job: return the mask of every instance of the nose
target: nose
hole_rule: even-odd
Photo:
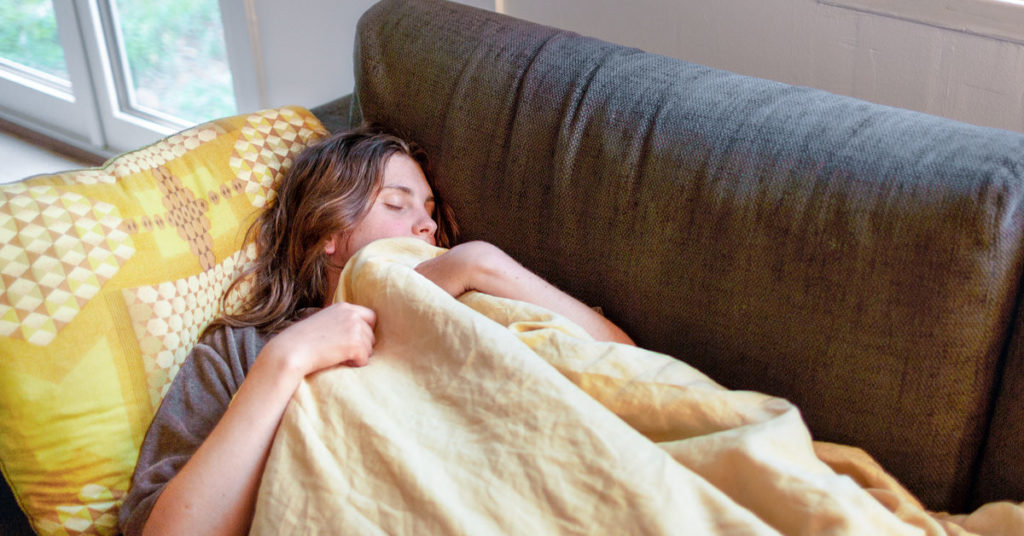
[[[416,224],[414,228],[414,232],[417,237],[425,239],[432,243],[433,243],[435,233],[437,229],[437,223],[428,215],[424,215]]]

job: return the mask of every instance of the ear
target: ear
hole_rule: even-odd
[[[337,236],[332,236],[326,243],[324,247],[324,253],[329,256],[335,253],[337,249]]]

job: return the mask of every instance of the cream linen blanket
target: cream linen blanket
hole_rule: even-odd
[[[726,390],[691,367],[668,356],[620,344],[595,342],[580,327],[540,307],[472,292],[456,300],[413,270],[417,263],[445,252],[414,239],[390,239],[371,243],[345,266],[337,298],[375,309],[377,342],[368,367],[331,369],[308,378],[297,391],[281,422],[261,483],[252,530],[256,534],[524,534],[929,534],[964,533],[960,523],[993,534],[1024,534],[1022,508],[1008,503],[996,503],[968,518],[930,515],[861,451],[836,445],[814,443],[796,407],[784,400],[758,393]]]

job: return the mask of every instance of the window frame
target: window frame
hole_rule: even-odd
[[[0,76],[0,118],[86,152],[106,157],[149,144],[184,128],[189,125],[146,109],[132,109],[124,76],[116,62],[125,53],[116,33],[112,0],[52,0],[71,85],[70,94],[36,79],[31,72],[21,73],[18,69],[4,68]],[[267,107],[258,52],[259,36],[254,0],[243,0],[244,9],[239,9],[238,0],[218,0],[230,70],[237,110],[244,111]]]
[[[96,107],[91,104],[94,100],[91,77],[85,52],[82,46],[83,40],[79,26],[75,23],[77,6],[73,0],[52,0],[57,24],[60,43],[63,49],[71,88],[70,92],[60,90],[49,84],[43,83],[29,72],[23,72],[19,69],[5,69],[0,78],[0,118],[21,126],[29,128],[68,145],[91,152],[105,155],[113,152],[103,150],[106,144],[100,125]]]

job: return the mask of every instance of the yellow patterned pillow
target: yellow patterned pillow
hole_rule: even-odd
[[[239,247],[252,216],[273,196],[272,186],[300,149],[327,132],[307,109],[287,107],[204,123],[145,148],[119,156],[100,168],[35,177],[0,188],[0,468],[36,531],[42,534],[115,534],[118,507],[127,490],[140,445],[154,411],[200,331],[216,314],[218,298],[225,286],[252,256]]]

